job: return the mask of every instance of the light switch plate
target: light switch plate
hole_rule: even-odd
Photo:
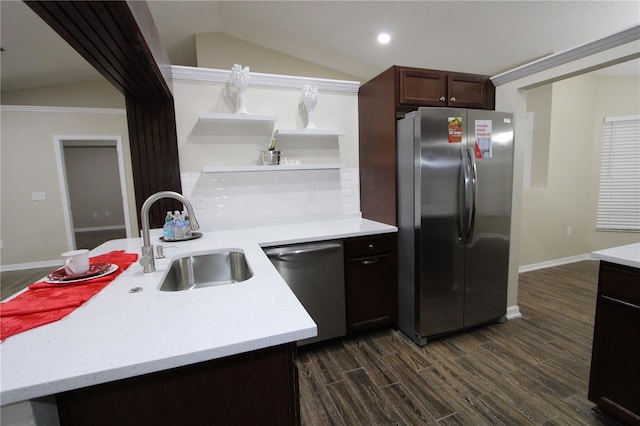
[[[45,192],[33,192],[31,193],[32,197],[32,200],[37,201],[45,200],[46,199],[46,195]]]

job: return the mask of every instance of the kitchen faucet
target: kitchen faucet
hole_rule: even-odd
[[[190,222],[190,228],[195,231],[199,229],[199,225],[196,219],[193,208],[191,204],[186,197],[179,193],[171,191],[162,191],[151,195],[146,199],[141,208],[142,224],[142,246],[141,257],[139,262],[143,267],[143,273],[155,272],[155,263],[153,247],[150,238],[149,212],[151,205],[161,198],[171,198],[181,202],[186,208]]]

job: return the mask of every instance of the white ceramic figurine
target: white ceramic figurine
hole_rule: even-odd
[[[248,114],[246,106],[246,90],[248,86],[250,70],[248,66],[242,68],[242,66],[235,63],[231,70],[231,84],[237,95],[237,107],[236,114]]]
[[[314,110],[317,103],[318,97],[318,90],[317,86],[312,86],[307,84],[303,87],[302,91],[303,95],[303,103],[306,109],[307,113],[307,124],[305,129],[316,129],[313,119]]]

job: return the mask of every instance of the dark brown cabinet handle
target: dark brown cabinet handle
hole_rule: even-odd
[[[376,264],[380,261],[378,260],[380,259],[377,258],[373,259],[363,260],[362,263],[364,265],[371,265]]]

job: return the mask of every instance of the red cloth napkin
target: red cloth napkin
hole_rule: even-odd
[[[126,253],[122,250],[111,252],[90,258],[91,263],[110,263],[118,266],[117,270],[112,274],[72,284],[58,284],[42,282],[37,282],[29,286],[27,290],[11,300],[0,304],[0,340],[4,341],[7,337],[61,319],[95,295],[138,259],[138,255],[134,253]]]

